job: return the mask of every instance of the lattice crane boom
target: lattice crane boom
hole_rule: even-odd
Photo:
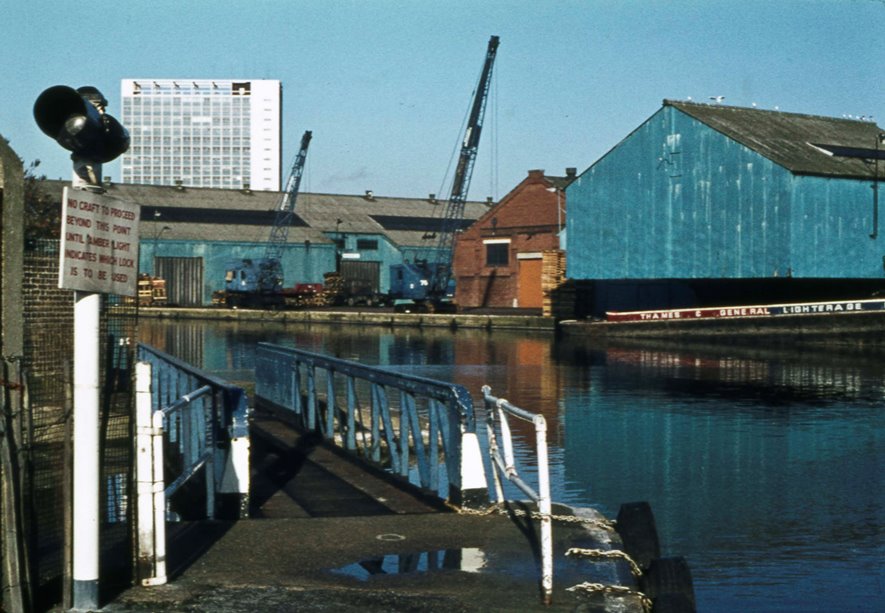
[[[289,229],[291,225],[294,214],[296,202],[304,169],[308,149],[312,136],[312,131],[304,131],[299,150],[294,161],[278,206],[276,217],[269,236],[265,252],[265,260],[281,260],[283,250],[287,242]]]
[[[440,233],[437,245],[437,264],[432,266],[429,294],[433,297],[440,297],[444,296],[451,277],[455,235],[458,223],[462,218],[472,176],[473,169],[478,150],[494,64],[499,43],[499,36],[492,36],[489,41],[485,59],[471,107],[453,180],[451,195],[445,209]]]

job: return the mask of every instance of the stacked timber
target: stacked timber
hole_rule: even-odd
[[[164,306],[167,304],[166,283],[164,279],[151,276],[145,273],[139,275],[137,282],[137,300],[139,306]],[[127,299],[125,303],[132,303],[133,299]]]
[[[544,316],[559,319],[573,318],[575,311],[575,286],[566,279],[565,270],[566,260],[564,250],[549,250],[542,252],[542,312]]]
[[[323,305],[330,306],[339,305],[343,303],[345,287],[345,283],[340,273],[334,272],[324,274],[324,279],[322,297],[321,301]]]

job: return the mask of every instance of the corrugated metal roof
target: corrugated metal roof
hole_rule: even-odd
[[[204,188],[123,184],[112,184],[107,187],[108,195],[136,202],[142,206],[141,234],[143,239],[150,239],[162,231],[163,240],[235,241],[260,242],[267,241],[276,208],[281,198],[281,192],[231,190]],[[442,218],[446,201],[438,200],[347,195],[300,193],[296,205],[297,222],[289,229],[288,242],[329,243],[326,234],[333,233],[385,235],[394,244],[413,247],[426,245],[425,231],[398,228],[387,230],[373,217],[387,218],[401,217],[406,221],[415,219]],[[466,202],[463,218],[471,222],[486,212],[490,206],[483,202]],[[187,209],[214,209],[218,215],[197,214],[193,216],[204,221],[215,216],[220,223],[189,223],[183,220]],[[44,190],[60,199],[64,181],[47,180],[43,182]],[[261,214],[245,223],[242,217],[250,212]],[[167,224],[171,230],[161,230]]]
[[[801,174],[853,178],[873,178],[876,166],[872,160],[877,149],[885,149],[878,141],[883,130],[873,122],[780,112],[760,109],[664,100],[664,106],[672,106],[796,174]],[[870,157],[852,157],[828,153],[825,145],[866,151]],[[880,178],[885,174],[885,162],[878,163]]]

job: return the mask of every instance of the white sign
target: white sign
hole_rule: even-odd
[[[138,252],[138,227],[140,208],[138,204],[83,190],[65,187],[63,194],[59,287],[63,289],[133,296],[137,293]]]

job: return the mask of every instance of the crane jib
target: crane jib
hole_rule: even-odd
[[[442,226],[437,245],[437,262],[429,272],[429,287],[428,296],[437,301],[445,297],[452,275],[452,265],[455,233],[457,222],[462,217],[478,149],[494,63],[499,42],[499,36],[492,36],[489,41],[486,56],[478,84],[476,88],[456,170],[452,185],[452,191],[443,218]]]
[[[391,266],[391,299],[400,299],[419,305],[445,308],[444,304],[451,295],[452,266],[455,235],[461,225],[474,164],[477,153],[492,71],[500,37],[492,36],[489,42],[479,82],[473,93],[473,98],[452,183],[452,189],[440,221],[439,234],[435,248],[429,246],[410,263]]]
[[[282,282],[282,270],[280,262],[283,250],[288,240],[288,233],[294,216],[294,212],[309,145],[312,137],[312,132],[308,130],[303,135],[298,152],[287,180],[286,185],[277,208],[277,214],[265,248],[264,261],[274,264],[265,269],[259,282],[259,287],[265,290],[275,290]]]

